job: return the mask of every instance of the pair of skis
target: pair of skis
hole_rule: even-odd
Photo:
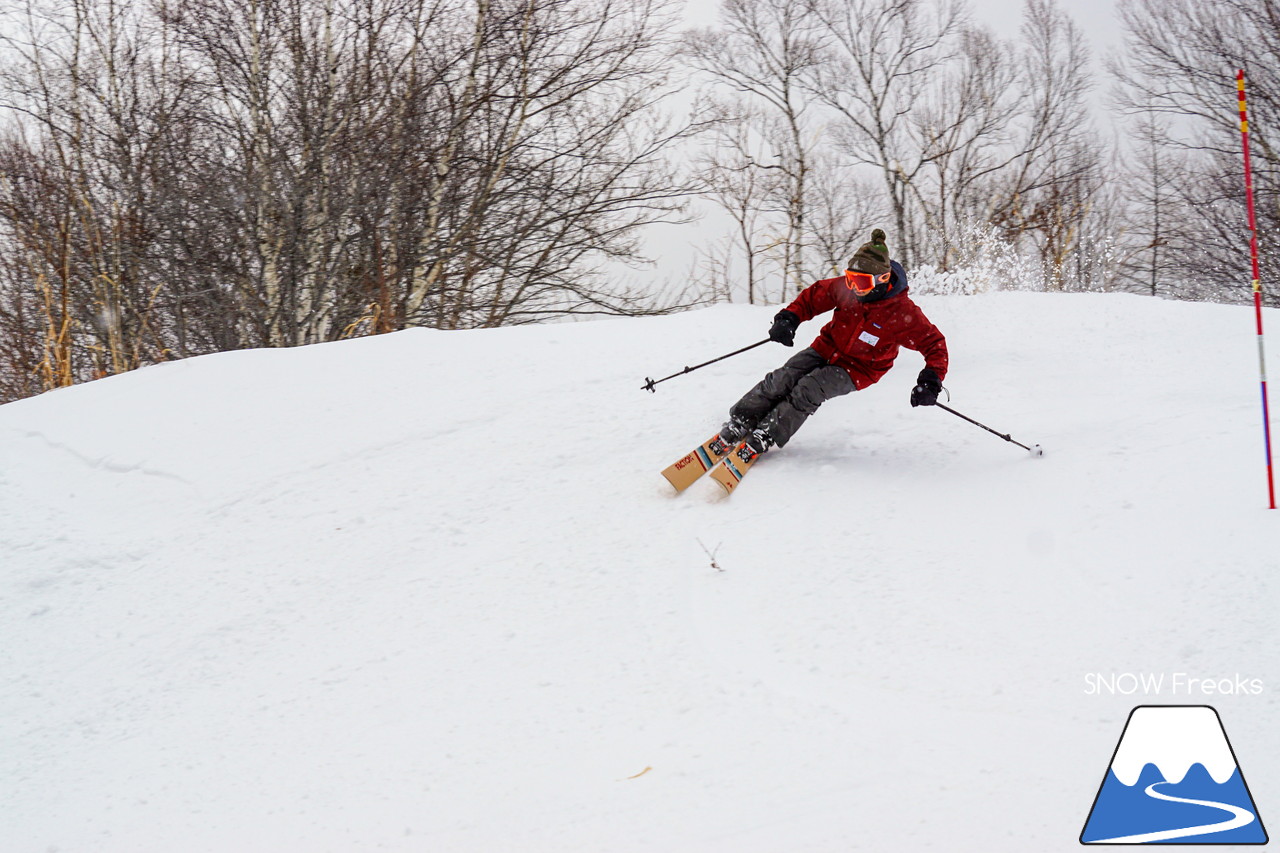
[[[694,450],[663,470],[662,474],[678,492],[682,492],[707,473],[728,493],[732,492],[760,456],[743,441],[732,446],[721,438],[718,433]]]

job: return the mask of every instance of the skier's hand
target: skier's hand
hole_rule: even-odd
[[[769,332],[769,339],[781,343],[785,346],[790,347],[794,345],[794,339],[796,331],[801,322],[800,318],[795,313],[784,309],[775,316]]]
[[[910,402],[913,407],[935,405],[942,388],[942,384],[935,371],[931,368],[926,367],[920,373],[917,379],[917,383],[911,393]]]

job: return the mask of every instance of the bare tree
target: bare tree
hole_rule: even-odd
[[[1172,282],[1178,295],[1196,298],[1242,299],[1250,293],[1239,128],[1234,106],[1234,72],[1246,68],[1252,120],[1250,127],[1264,279],[1273,281],[1280,269],[1273,242],[1280,233],[1280,156],[1275,128],[1280,127],[1280,4],[1275,0],[1121,0],[1118,9],[1127,34],[1124,53],[1108,63],[1117,82],[1115,97],[1121,110],[1162,119],[1168,129],[1163,144],[1180,153],[1167,164],[1178,172],[1171,180],[1181,204],[1181,235],[1163,248],[1167,262],[1185,271]]]
[[[744,105],[732,115],[719,117],[697,161],[703,184],[702,191],[732,220],[732,228],[715,251],[705,257],[706,273],[726,299],[731,298],[737,262],[742,264],[741,280],[745,283],[747,302],[754,305],[758,299],[768,300],[763,288],[763,262],[771,244],[765,223],[772,201],[778,194],[773,186],[775,173],[756,165],[769,155],[759,149],[764,145],[753,129],[761,120],[753,115],[750,107]]]
[[[815,0],[779,7],[776,0],[729,0],[721,30],[697,32],[688,48],[698,65],[750,103],[765,105],[754,113],[741,105],[736,128],[730,144],[716,145],[720,178],[750,169],[778,172],[789,199],[787,242],[802,238],[804,251],[821,250],[823,267],[835,263],[875,225],[890,225],[896,255],[910,264],[931,263],[945,271],[973,252],[965,242],[997,225],[1002,239],[1035,256],[1048,287],[1092,286],[1103,265],[1085,263],[1079,252],[1098,250],[1098,240],[1085,232],[1097,225],[1105,148],[1092,130],[1087,102],[1089,57],[1081,32],[1053,0],[1026,0],[1021,47],[1001,42],[991,32],[970,24],[963,5],[953,0]],[[748,208],[767,219],[767,179],[719,183],[714,195],[742,221]],[[772,162],[761,162],[760,149],[772,154]],[[758,239],[741,243],[750,254]]]
[[[1017,159],[1014,135],[1024,96],[1015,64],[1007,59],[1008,50],[987,31],[966,27],[958,37],[958,52],[947,75],[939,78],[922,96],[911,116],[910,138],[916,154],[914,176],[909,185],[910,196],[918,206],[925,231],[918,246],[944,270],[952,266],[958,242],[971,232],[966,223],[989,221],[998,214],[1000,200],[991,190]]]
[[[1180,265],[1176,263],[1176,249],[1184,240],[1183,225],[1192,214],[1183,204],[1183,189],[1180,185],[1186,174],[1182,153],[1170,145],[1167,130],[1155,116],[1147,115],[1138,118],[1132,134],[1132,148],[1123,174],[1128,196],[1124,211],[1124,245],[1117,273],[1122,287],[1155,296],[1174,292],[1183,275]]]
[[[854,168],[868,167],[880,176],[892,218],[894,237],[903,248],[902,259],[914,263],[923,225],[913,213],[914,184],[930,157],[912,138],[912,112],[938,83],[959,49],[957,41],[966,24],[961,4],[947,0],[815,0],[814,13],[825,33],[823,60],[813,65],[807,78],[811,94],[836,114],[833,133],[839,150]]]
[[[809,201],[808,229],[816,275],[840,275],[856,248],[867,240],[871,230],[883,221],[887,211],[880,188],[874,178],[851,169],[829,148],[814,153],[810,159],[812,177]]]
[[[147,28],[143,15],[127,3],[72,0],[70,7],[46,8],[33,3],[10,9],[4,20],[6,63],[0,77],[0,97],[13,119],[5,132],[0,174],[0,229],[14,262],[7,266],[5,301],[12,335],[32,334],[17,317],[31,317],[32,300],[42,304],[44,355],[40,367],[42,388],[64,385],[83,377],[119,372],[167,356],[160,305],[167,297],[163,283],[150,274],[149,263],[161,230],[156,221],[163,153],[183,137],[186,117],[178,104],[182,93],[168,84],[166,44]]]
[[[813,107],[802,86],[803,76],[811,72],[818,58],[816,23],[805,4],[779,0],[726,0],[721,8],[721,27],[692,32],[685,41],[685,56],[699,69],[707,73],[732,94],[721,98],[722,108],[734,115],[729,145],[717,145],[712,166],[720,178],[746,170],[754,173],[735,182],[737,190],[725,195],[726,183],[712,192],[734,216],[741,230],[745,203],[776,210],[777,227],[767,244],[776,251],[783,284],[782,297],[797,292],[811,281],[808,254],[810,242],[808,216],[814,153],[820,141],[808,116]],[[750,295],[755,293],[753,248],[758,237],[742,238],[748,257]],[[728,157],[727,163],[714,160],[721,153]]]
[[[637,235],[647,223],[678,220],[691,183],[669,163],[665,151],[694,129],[658,109],[671,91],[666,0],[248,0],[70,1],[70,5],[31,0],[7,10],[0,98],[8,122],[0,127],[0,240],[8,254],[0,269],[0,324],[18,343],[5,348],[5,395],[27,392],[33,369],[45,388],[176,356],[248,346],[285,346],[423,324],[451,328],[520,323],[567,315],[652,312],[672,307],[647,289],[618,283],[603,271],[606,263],[643,261]]]
[[[1088,67],[1090,55],[1080,28],[1051,0],[1027,0],[1022,30],[1023,50],[1019,58],[1021,98],[1017,133],[1013,141],[1011,162],[992,183],[994,195],[990,219],[1015,241],[1030,240],[1040,260],[1048,288],[1064,288],[1072,255],[1081,249],[1080,234],[1102,187],[1103,144],[1093,129],[1087,97],[1092,85]]]

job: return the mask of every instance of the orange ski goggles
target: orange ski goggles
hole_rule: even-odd
[[[871,293],[877,285],[886,283],[891,279],[892,271],[888,271],[877,276],[868,273],[846,270],[845,275],[847,286],[860,296],[865,296]]]

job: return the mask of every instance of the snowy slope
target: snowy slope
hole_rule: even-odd
[[[661,318],[455,333],[422,330],[293,350],[236,352],[169,364],[0,407],[0,851],[894,851],[1072,851],[1129,711],[1137,703],[1212,704],[1219,710],[1264,821],[1280,821],[1277,614],[1280,514],[1266,510],[1252,310],[1120,296],[1011,294],[917,299],[950,340],[952,406],[1047,451],[1042,461],[939,410],[910,409],[906,396],[922,361],[908,351],[881,385],[828,403],[786,448],[769,454],[729,500],[709,480],[676,497],[657,472],[712,431],[736,396],[792,351],[766,346],[643,393],[641,383],[761,338],[774,309],[732,306]],[[1263,695],[1088,695],[1086,674],[1121,671],[1262,679]]]

